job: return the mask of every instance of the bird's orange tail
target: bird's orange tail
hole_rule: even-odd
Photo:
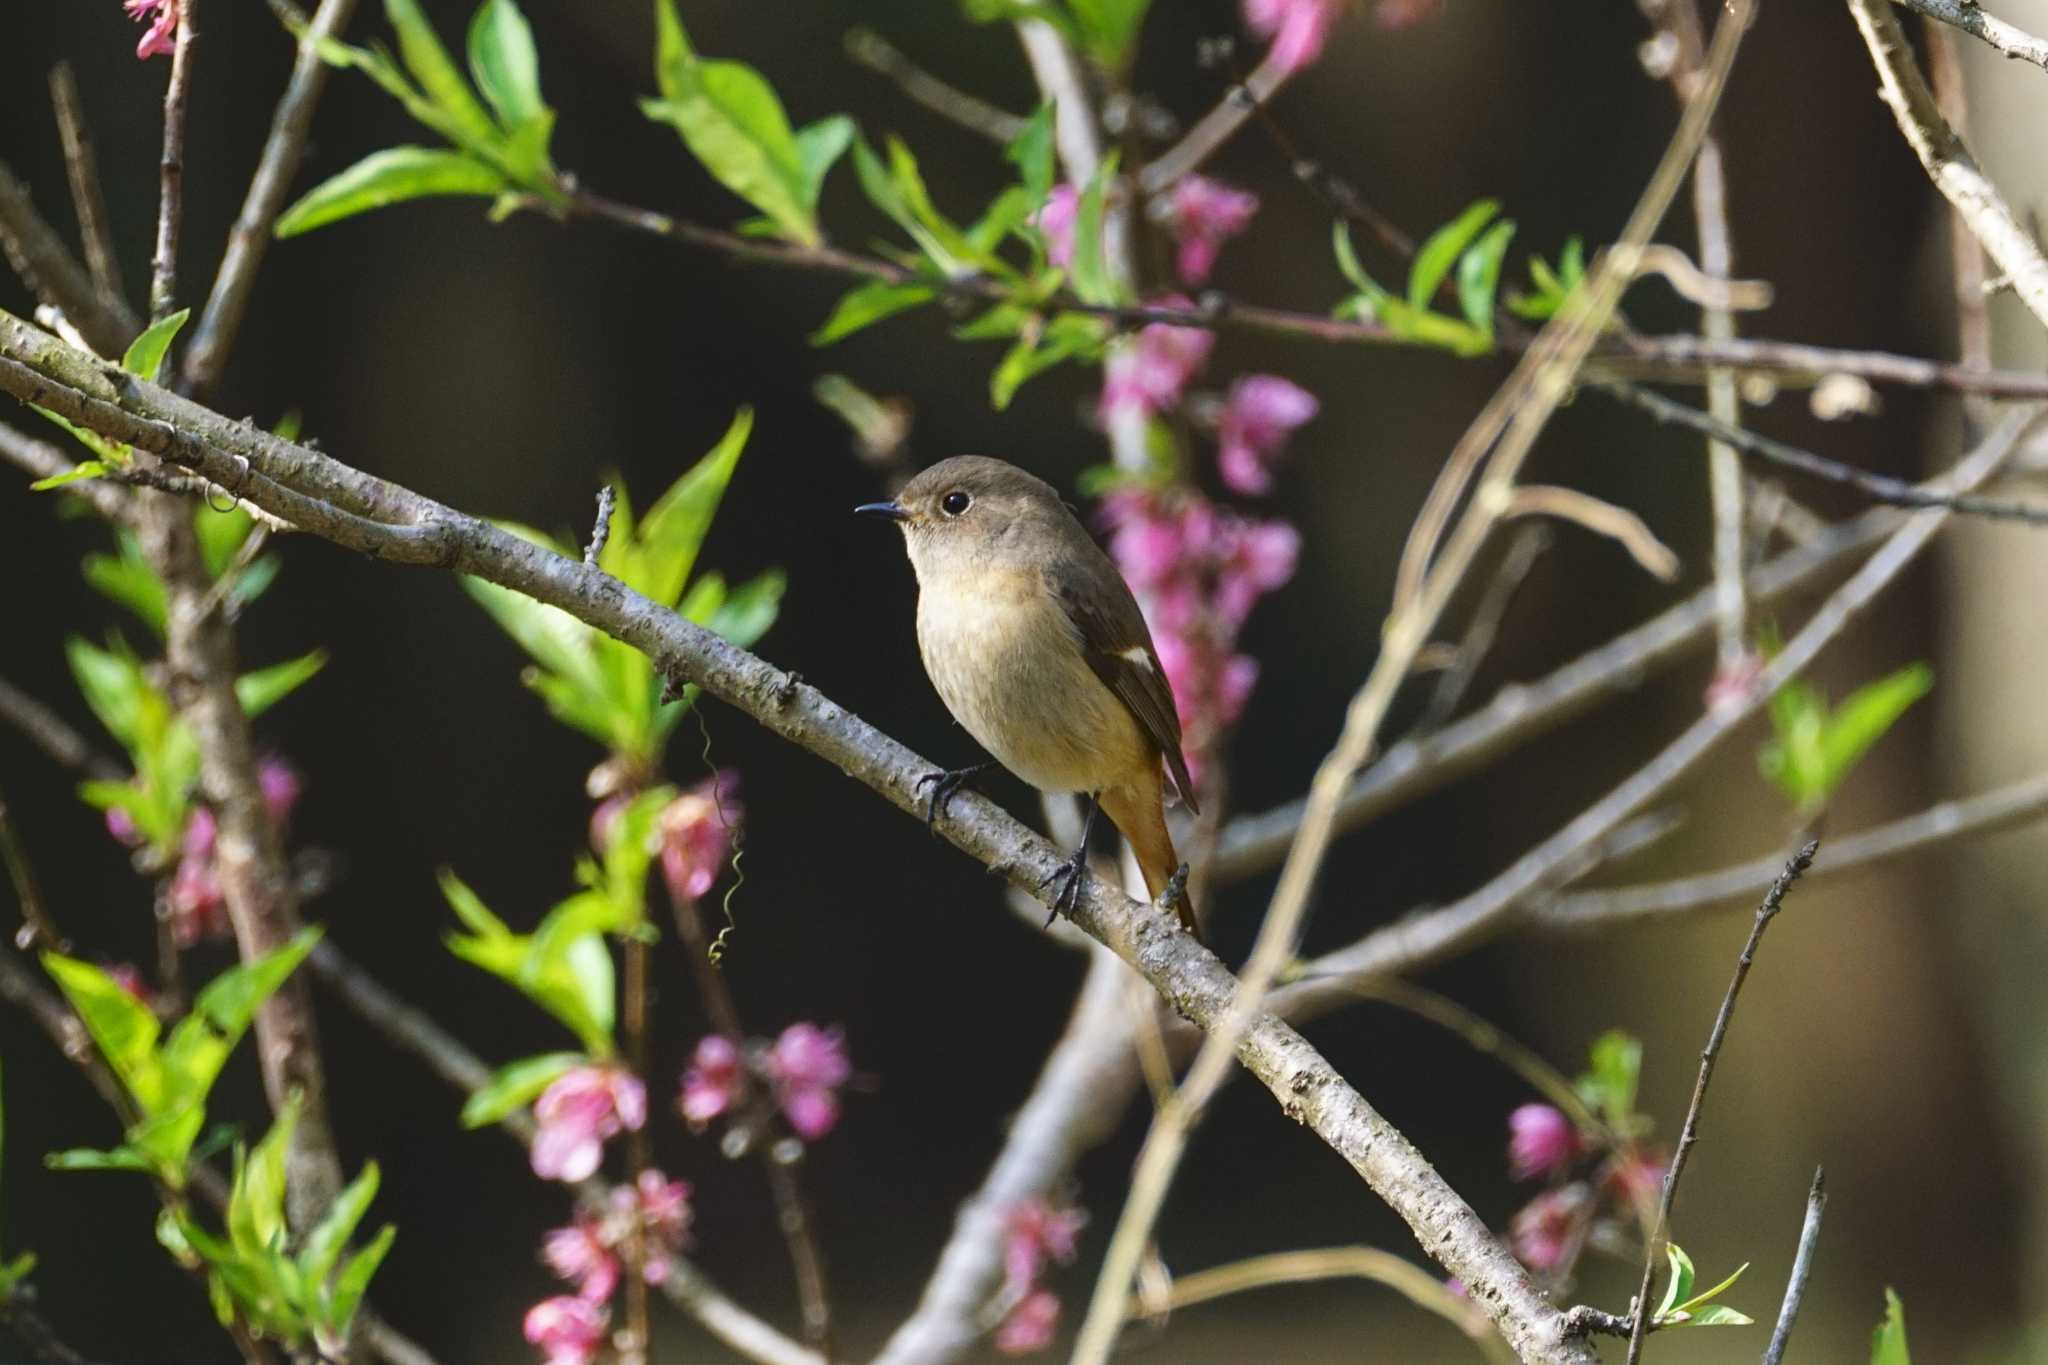
[[[1150,789],[1126,787],[1107,790],[1099,798],[1099,806],[1130,845],[1149,893],[1156,900],[1180,866],[1163,814],[1163,784],[1155,780]],[[1183,890],[1176,907],[1181,925],[1201,942],[1200,926],[1191,900]]]

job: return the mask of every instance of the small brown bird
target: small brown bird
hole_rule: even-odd
[[[935,464],[905,485],[894,502],[861,505],[856,512],[895,519],[901,528],[920,589],[916,631],[926,672],[954,718],[1001,764],[1042,791],[1084,793],[1088,808],[1082,841],[1069,863],[1046,881],[1064,876],[1055,909],[1071,910],[1086,875],[1087,834],[1099,806],[1127,840],[1155,899],[1175,876],[1180,865],[1163,816],[1168,768],[1183,803],[1198,811],[1175,704],[1140,609],[1119,572],[1050,485],[1015,466],[990,458],[963,455]],[[989,765],[931,774],[930,824],[963,782]],[[1181,924],[1198,933],[1194,910],[1182,893],[1177,902]]]

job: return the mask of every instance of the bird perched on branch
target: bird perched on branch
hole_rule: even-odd
[[[1003,766],[1043,791],[1081,793],[1087,802],[1083,836],[1071,859],[1040,886],[1061,878],[1054,911],[1072,911],[1086,876],[1088,834],[1099,808],[1130,844],[1149,891],[1156,899],[1175,879],[1180,866],[1164,817],[1168,775],[1189,810],[1198,810],[1172,694],[1138,605],[1117,569],[1050,485],[1015,466],[990,458],[963,455],[942,461],[912,479],[892,502],[866,504],[855,511],[897,521],[920,586],[916,633],[927,674],[955,719]],[[931,774],[927,824],[941,817],[954,790],[990,764]],[[1194,909],[1177,889],[1179,922],[1198,933]]]

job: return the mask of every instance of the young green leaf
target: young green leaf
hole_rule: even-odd
[[[1726,1278],[1709,1289],[1686,1298],[1676,1305],[1676,1311],[1687,1312],[1702,1308],[1709,1304],[1737,1282],[1749,1267],[1749,1263],[1745,1262]],[[1697,1315],[1694,1320],[1699,1322]]]
[[[167,591],[144,557],[133,533],[123,528],[116,531],[116,553],[112,555],[89,554],[82,563],[82,572],[87,583],[104,596],[134,613],[159,637],[163,635],[167,604]]]
[[[251,718],[261,715],[312,678],[324,667],[326,655],[324,650],[316,650],[297,658],[250,672],[236,679],[236,694],[244,712]]]
[[[190,317],[190,311],[187,307],[156,321],[130,344],[122,360],[122,369],[153,383],[158,379],[163,361],[179,332]]]
[[[1600,1114],[1609,1127],[1624,1133],[1636,1130],[1635,1106],[1642,1056],[1641,1042],[1621,1030],[1610,1030],[1597,1038],[1590,1050],[1590,1070],[1575,1082],[1579,1095],[1588,1108]]]
[[[1151,0],[1066,0],[1081,35],[1083,48],[1095,62],[1112,74],[1121,73],[1128,64]]]
[[[1680,1302],[1690,1297],[1695,1278],[1695,1270],[1690,1258],[1677,1243],[1671,1241],[1665,1248],[1669,1265],[1669,1276],[1664,1294],[1653,1320],[1665,1319]]]
[[[764,635],[776,619],[787,585],[787,575],[779,569],[769,569],[727,594],[724,601],[706,617],[689,616],[723,638],[743,648],[749,648]]]
[[[511,187],[503,172],[463,152],[404,145],[375,153],[308,192],[280,216],[273,231],[278,238],[291,238],[354,215],[401,202],[428,196],[497,196]]]
[[[104,461],[98,460],[82,461],[71,469],[32,482],[29,486],[29,491],[36,492],[54,490],[70,484],[105,476],[111,471],[111,466]]]
[[[898,313],[923,304],[936,296],[937,290],[931,286],[897,284],[880,281],[858,287],[842,297],[827,320],[809,339],[813,346],[828,345]]]
[[[452,141],[479,148],[495,144],[499,131],[470,88],[415,0],[385,0],[387,16],[398,36],[400,56],[430,102],[444,116]]]
[[[1054,104],[1047,102],[1042,104],[1005,148],[1005,158],[1018,168],[1022,186],[1034,211],[1045,203],[1054,182],[1055,166],[1054,127]]]
[[[343,1189],[305,1239],[298,1255],[298,1266],[305,1281],[314,1286],[325,1285],[346,1245],[374,1198],[380,1183],[380,1169],[375,1161],[367,1163],[356,1179]]]
[[[290,1140],[300,1112],[300,1097],[295,1091],[278,1113],[267,1135],[244,1157],[238,1157],[226,1217],[231,1243],[247,1256],[282,1249],[285,1232],[286,1157]]]
[[[854,119],[845,115],[834,115],[820,119],[796,132],[795,140],[802,177],[803,198],[807,207],[815,211],[826,178],[830,170],[851,146],[857,131]]]
[[[1406,299],[1412,307],[1426,309],[1444,279],[1455,263],[1499,211],[1499,202],[1492,199],[1482,199],[1472,204],[1456,218],[1432,234],[1418,250],[1409,278]]]
[[[1685,1314],[1684,1325],[1697,1327],[1754,1325],[1754,1319],[1736,1309],[1724,1305],[1708,1304],[1696,1310],[1678,1310]]]
[[[231,1051],[246,1031],[262,1004],[277,990],[318,942],[322,930],[310,926],[274,952],[223,971],[196,996],[191,1012],[174,1026],[162,1050],[166,1100],[188,1099],[203,1103]]]
[[[146,1154],[131,1145],[124,1144],[110,1150],[70,1149],[46,1154],[44,1164],[47,1169],[59,1171],[126,1171],[147,1174],[155,1173],[156,1163]]]
[[[676,604],[753,428],[754,410],[742,407],[716,445],[672,485],[641,519],[636,535],[623,544],[615,536],[602,559],[606,568],[632,587],[666,607]]]
[[[474,1129],[494,1123],[529,1104],[560,1076],[587,1060],[582,1053],[555,1052],[521,1059],[501,1067],[480,1087],[470,1094],[461,1111],[461,1122],[464,1127]]]
[[[397,1231],[394,1225],[385,1225],[370,1244],[348,1261],[336,1277],[324,1320],[329,1332],[344,1338],[371,1280],[390,1250]]]
[[[1902,1302],[1895,1290],[1888,1287],[1885,1291],[1886,1310],[1884,1318],[1874,1331],[1871,1352],[1871,1365],[1911,1365]]]
[[[547,113],[540,87],[538,56],[530,26],[513,0],[485,0],[473,17],[468,36],[468,57],[475,86],[495,111],[501,125],[508,131],[522,128]]]
[[[155,1050],[160,1028],[154,1013],[98,966],[54,952],[41,954],[42,964],[85,1025],[98,1048],[144,1114],[155,1113],[165,1100],[162,1069]]]
[[[75,636],[66,641],[66,658],[87,704],[111,736],[132,749],[140,734],[145,695],[154,691],[139,662],[124,646],[104,651]]]
[[[1457,289],[1461,310],[1472,326],[1491,338],[1494,332],[1494,305],[1505,252],[1517,228],[1514,220],[1503,220],[1490,228],[1458,258]]]
[[[1112,151],[1107,155],[1080,195],[1076,211],[1071,276],[1076,294],[1086,303],[1108,304],[1118,302],[1118,285],[1110,275],[1103,251],[1103,230],[1107,194],[1117,174],[1118,152]],[[1007,397],[995,404],[999,409],[1007,405]],[[1028,369],[1019,382],[1036,372]],[[1051,364],[1064,357],[1055,356]]]
[[[1843,700],[1830,717],[1822,742],[1822,756],[1828,789],[1837,788],[1871,746],[1875,744],[1916,701],[1928,694],[1934,683],[1931,669],[1925,663],[1916,663],[1856,690]]]

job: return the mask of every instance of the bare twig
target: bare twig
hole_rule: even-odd
[[[59,716],[38,700],[21,691],[4,678],[0,678],[0,719],[9,722],[40,749],[61,765],[79,770],[97,779],[116,780],[126,776],[126,770],[114,760],[95,750],[91,744]]]
[[[2048,816],[2048,774],[2043,774],[1966,799],[1947,802],[1857,834],[1832,839],[1825,853],[1816,859],[1808,879],[1816,880],[1888,862],[1965,839],[1978,837]],[[1682,915],[1748,898],[1767,887],[1781,867],[1781,859],[1774,855],[1704,875],[1643,885],[1579,892],[1564,896],[1534,911],[1535,924],[1547,930],[1586,931],[1623,923]]]
[[[1881,94],[1937,189],[1945,196],[2010,281],[2014,290],[2038,320],[2048,324],[2048,260],[1943,117],[1919,70],[1889,0],[1847,0],[1881,79]]]
[[[927,72],[876,31],[863,25],[849,29],[842,40],[848,58],[894,83],[910,100],[981,136],[1006,145],[1022,132],[1028,121],[1003,110]]]
[[[199,0],[181,0],[177,33],[165,99],[164,130],[159,167],[160,197],[149,301],[151,322],[159,321],[175,310],[179,251],[182,231],[187,109],[194,61],[200,44]]]
[[[1762,1365],[1780,1365],[1804,1298],[1804,1293],[1812,1271],[1812,1263],[1827,1199],[1824,1169],[1817,1168],[1809,1193],[1800,1236],[1786,1291],[1773,1332],[1762,1358]]]
[[[1898,4],[1976,37],[2008,57],[2048,68],[2048,41],[2028,33],[1982,9],[1976,0],[1894,0]]]
[[[41,948],[69,953],[70,946],[49,916],[32,866],[15,828],[4,792],[0,792],[0,861],[4,861],[18,901],[23,923],[14,938],[15,947],[25,952]]]
[[[1698,1134],[1698,1122],[1706,1094],[1741,991],[1766,928],[1779,911],[1788,892],[1810,864],[1819,844],[1810,841],[1795,854],[1764,896],[1701,1055],[1699,1072],[1678,1141],[1665,1176],[1653,1233],[1650,1238],[1636,1300],[1627,1356],[1628,1365],[1638,1362],[1651,1313],[1649,1297],[1658,1260],[1668,1236],[1671,1212],[1677,1189]]]
[[[1770,463],[1851,488],[1878,502],[1908,508],[1940,508],[1967,515],[2048,525],[2048,503],[1943,491],[1872,473],[1736,427],[1727,426],[1711,416],[1640,387],[1616,383],[1594,385],[1595,390],[1626,402],[1662,421],[1707,432],[1743,453],[1754,455]]]
[[[616,489],[607,483],[597,495],[596,512],[591,536],[584,550],[584,563],[589,566],[597,566],[609,539],[616,502]]]
[[[25,1296],[17,1293],[0,1307],[0,1323],[4,1323],[20,1341],[35,1353],[37,1359],[50,1365],[89,1365],[88,1359],[61,1339],[52,1326],[22,1300]]]
[[[934,766],[824,698],[816,689],[638,595],[596,570],[306,448],[237,422],[112,368],[0,311],[0,387],[239,490],[252,501],[326,539],[405,562],[434,564],[476,574],[566,611],[649,654],[670,671],[742,709],[771,731],[844,768],[908,813],[923,810],[917,781]],[[1466,1282],[1476,1300],[1526,1360],[1591,1362],[1583,1346],[1564,1337],[1561,1317],[1486,1226],[1407,1141],[1298,1034],[1270,1014],[1261,1014],[1239,1040],[1238,1055],[1284,1105],[1344,1158],[1402,1216],[1431,1256]],[[1181,1013],[1208,1028],[1221,1028],[1239,984],[1220,962],[1154,910],[1092,878],[1073,914],[1074,922],[1138,969]],[[1019,885],[1035,885],[1063,861],[1060,852],[979,796],[960,795],[939,834]]]
[[[96,150],[71,62],[62,60],[53,67],[49,77],[52,100],[65,153],[67,174],[87,265],[101,299],[118,306],[126,299],[98,169]]]
[[[1143,168],[1138,177],[1140,191],[1148,197],[1162,192],[1198,168],[1234,135],[1252,113],[1272,99],[1292,73],[1272,60],[1270,54],[1246,78],[1233,84],[1218,104],[1200,120],[1176,144]]]
[[[292,74],[276,109],[268,139],[227,242],[224,257],[187,352],[184,373],[194,392],[203,395],[217,383],[246,313],[254,282],[271,238],[271,230],[285,203],[302,160],[315,108],[331,70],[318,53],[318,45],[344,31],[357,0],[323,0],[300,39]]]
[[[1524,528],[1511,542],[1474,611],[1449,665],[1440,674],[1415,731],[1422,736],[1432,734],[1451,721],[1490,649],[1512,601],[1535,564],[1555,539],[1549,529],[1539,525]]]
[[[1529,516],[1545,516],[1572,523],[1617,542],[1644,571],[1667,584],[1675,579],[1680,566],[1677,557],[1637,514],[1583,491],[1555,485],[1523,485],[1514,489],[1502,517],[1506,520]]]
[[[1959,213],[1951,209],[1949,239],[1959,358],[1963,364],[1989,367],[1992,355],[1992,336],[1984,251]],[[1967,136],[1969,104],[1958,38],[1951,28],[1929,16],[1924,25],[1931,83],[1942,115],[1959,136]],[[1970,421],[1980,426],[1988,416],[1983,399],[1970,400]]]
[[[103,298],[86,269],[74,258],[60,236],[35,209],[27,188],[4,163],[0,163],[0,249],[17,275],[38,299],[64,316],[94,350],[105,356],[119,356],[141,327],[124,302]]]

